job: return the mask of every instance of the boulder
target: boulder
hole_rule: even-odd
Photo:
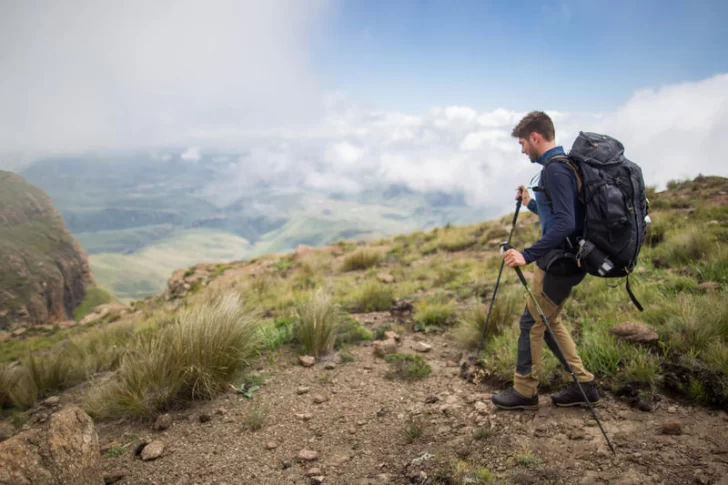
[[[636,343],[650,344],[658,342],[658,335],[653,328],[643,323],[635,322],[624,322],[614,326],[610,329],[610,333],[623,340]]]
[[[376,341],[372,342],[373,353],[377,356],[382,357],[389,354],[395,353],[397,350],[397,342],[393,339],[386,339],[388,340]]]
[[[376,275],[379,280],[384,283],[393,283],[395,282],[395,278],[391,274],[385,273],[379,273]]]
[[[13,484],[58,485],[63,484],[86,485],[98,485],[104,482],[98,439],[93,422],[89,416],[78,407],[72,405],[64,408],[51,416],[50,420],[41,427],[25,431],[0,444],[0,484]]]
[[[716,282],[709,281],[707,282],[703,282],[699,284],[698,285],[698,289],[708,292],[712,292],[717,291],[720,289],[720,283]]]

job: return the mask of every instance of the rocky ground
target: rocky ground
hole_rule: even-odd
[[[477,385],[460,378],[460,352],[441,335],[402,334],[398,352],[414,353],[422,341],[432,345],[432,350],[423,354],[433,369],[429,377],[411,382],[387,379],[388,363],[374,355],[371,342],[350,348],[353,362],[320,362],[305,368],[292,351],[282,351],[258,363],[266,383],[249,399],[232,390],[219,398],[170,415],[171,420],[157,423],[163,430],[154,430],[150,423],[107,422],[97,424],[107,482],[138,484],[393,484],[476,483],[472,471],[485,466],[493,473],[492,483],[535,484],[728,484],[728,413],[685,405],[663,396],[653,413],[639,411],[607,394],[597,412],[617,451],[612,455],[587,409],[555,409],[543,394],[539,410],[527,412],[497,411],[490,402],[491,393],[499,390],[485,384]],[[356,315],[361,322],[372,328],[386,323],[390,313]],[[142,443],[160,441],[137,457]]]

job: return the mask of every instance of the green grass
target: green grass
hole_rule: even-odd
[[[339,309],[330,296],[320,289],[299,302],[295,308],[295,312],[298,319],[298,340],[303,346],[306,353],[315,357],[329,353],[333,348],[335,341],[339,318]]]
[[[444,327],[448,326],[453,322],[455,314],[455,306],[453,302],[440,294],[426,299],[419,302],[415,305],[415,309],[414,318],[415,324],[424,330],[433,327]]]
[[[432,369],[423,357],[419,355],[394,353],[385,356],[385,361],[390,364],[390,370],[386,376],[391,379],[399,379],[407,381],[418,380],[426,377],[430,374]]]
[[[534,468],[540,465],[541,461],[539,457],[532,453],[530,450],[523,448],[513,456],[514,461],[516,465],[521,466],[527,468]]]
[[[382,257],[380,252],[369,248],[360,248],[345,256],[342,266],[342,271],[354,271],[367,269],[376,265],[381,261]]]
[[[347,345],[356,344],[362,341],[374,339],[371,331],[358,323],[356,320],[348,315],[342,315],[336,328],[335,343],[335,348],[341,348]]]
[[[485,333],[484,340],[488,341],[493,339],[496,335],[503,333],[504,329],[517,320],[525,305],[523,293],[519,288],[501,286],[496,296]],[[457,325],[453,330],[453,336],[460,347],[471,349],[478,348],[489,309],[492,301],[488,299],[486,303],[473,304],[457,312]]]
[[[245,415],[243,419],[244,426],[249,430],[253,432],[258,431],[263,428],[268,416],[268,409],[265,405],[259,404],[255,404]]]
[[[351,302],[350,306],[354,309],[363,312],[372,312],[388,310],[394,302],[393,290],[390,285],[386,285],[375,280],[369,280],[356,288],[351,297]]]
[[[82,302],[74,311],[74,318],[76,321],[80,321],[87,315],[97,306],[104,304],[112,303],[116,301],[113,295],[107,290],[98,286],[87,288],[86,296]]]
[[[406,443],[411,444],[419,440],[423,435],[425,431],[426,427],[426,421],[420,417],[409,416],[405,424],[403,432],[404,437]]]
[[[116,378],[107,384],[92,389],[85,403],[86,412],[97,418],[113,418],[126,416],[147,417],[193,400],[210,399],[226,388],[234,375],[242,369],[255,354],[258,345],[254,320],[243,310],[239,297],[232,292],[219,299],[181,312],[175,322],[154,332],[139,335],[131,348],[121,361]]]

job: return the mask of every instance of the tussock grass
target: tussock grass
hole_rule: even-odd
[[[329,295],[322,290],[318,290],[307,298],[299,302],[294,310],[298,320],[298,340],[308,354],[318,357],[331,351],[334,346],[339,315],[339,307],[333,301]]]
[[[664,258],[670,266],[675,266],[691,264],[708,256],[718,248],[714,238],[710,233],[698,227],[692,227],[682,232],[676,233],[667,238],[664,243],[657,248],[653,254],[657,257]]]
[[[268,409],[265,405],[257,404],[244,416],[243,420],[244,426],[248,429],[253,432],[257,431],[263,428],[267,419],[268,415]]]
[[[453,322],[455,314],[455,305],[448,298],[440,294],[422,300],[415,305],[414,322],[423,329],[431,327],[444,327],[449,325]]]
[[[522,294],[515,288],[500,287],[494,303],[485,335],[486,342],[503,332],[505,328],[517,322],[525,304]],[[487,315],[491,303],[489,299],[488,302],[472,305],[458,312],[457,317],[457,325],[453,330],[453,337],[460,347],[471,349],[478,347]]]
[[[342,266],[342,271],[351,271],[367,269],[376,265],[381,261],[382,257],[381,253],[379,251],[367,248],[360,248],[345,256]]]
[[[391,379],[399,379],[407,381],[418,380],[426,377],[430,374],[432,369],[427,362],[422,356],[413,354],[407,354],[396,353],[385,356],[385,361],[390,364],[390,371],[385,375]]]
[[[426,421],[420,417],[409,416],[405,424],[405,429],[404,427],[403,433],[406,443],[411,444],[420,439],[423,435],[425,431],[426,427]]]
[[[128,416],[137,417],[147,417],[182,404],[187,401],[212,398],[225,388],[233,377],[255,354],[258,343],[254,320],[242,308],[240,297],[234,293],[227,293],[222,298],[181,312],[175,322],[157,331],[139,335],[131,348],[122,360],[116,379],[105,385],[94,389],[87,398],[85,407],[91,415],[99,418]]]
[[[438,246],[439,248],[449,252],[453,252],[462,251],[476,244],[477,240],[471,227],[465,226],[466,227],[451,228],[443,231],[443,232],[438,239]]]
[[[335,341],[335,347],[340,348],[344,346],[357,343],[366,340],[372,340],[373,336],[372,332],[358,323],[355,319],[345,314],[337,326]]]
[[[389,309],[394,302],[393,290],[391,286],[380,283],[374,280],[368,280],[357,288],[352,295],[352,306],[357,310],[364,312],[384,311]]]

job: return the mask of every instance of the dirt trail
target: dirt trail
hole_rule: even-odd
[[[321,362],[310,368],[301,367],[293,352],[278,352],[275,362],[263,362],[266,384],[249,400],[233,392],[173,415],[172,427],[157,433],[144,424],[97,423],[101,443],[128,443],[122,456],[103,458],[106,474],[124,473],[123,484],[318,484],[306,472],[317,467],[324,484],[367,484],[442,483],[447,460],[463,460],[469,464],[488,467],[495,475],[494,483],[533,484],[728,484],[728,414],[683,405],[664,397],[652,414],[635,410],[607,395],[597,411],[618,452],[613,457],[587,409],[554,409],[547,395],[542,396],[540,410],[528,412],[496,411],[490,402],[490,393],[499,390],[469,383],[459,377],[458,350],[442,336],[406,334],[399,352],[411,352],[418,338],[433,345],[433,351],[423,354],[434,370],[428,378],[410,383],[386,379],[387,363],[373,356],[370,344],[352,347],[355,360],[327,370]],[[134,446],[141,439],[161,439],[167,446],[161,458],[144,462],[133,455]],[[403,431],[410,416],[418,417],[426,423],[422,436],[408,445]],[[245,427],[245,417],[259,407],[269,412],[263,428],[254,432]],[[384,323],[391,317],[386,313],[356,316],[369,326]],[[296,459],[302,449],[317,451],[318,459],[304,464]],[[666,421],[677,421],[680,434],[663,434],[679,431],[674,428],[662,429]],[[313,402],[318,394],[327,400],[319,405]],[[210,421],[200,423],[199,415],[209,415]],[[306,412],[312,415],[309,421],[301,418]],[[299,395],[301,385],[310,390]],[[266,449],[270,441],[277,447]]]

